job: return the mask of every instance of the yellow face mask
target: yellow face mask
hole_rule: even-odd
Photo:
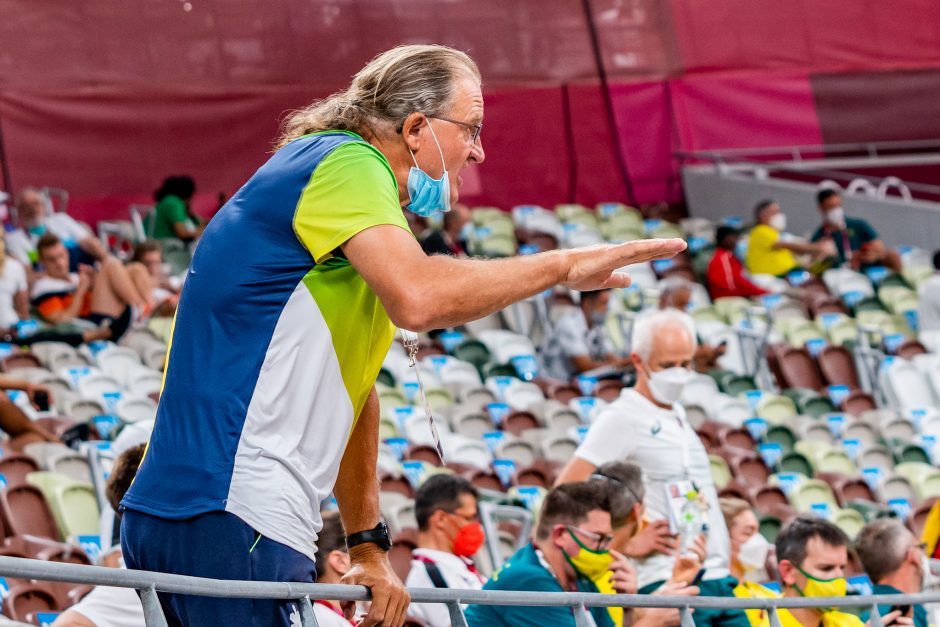
[[[590,549],[584,545],[576,535],[569,529],[567,529],[569,535],[573,538],[580,548],[578,554],[572,557],[565,553],[565,557],[577,573],[593,581],[599,580],[605,573],[609,572],[609,568],[614,559],[609,550],[598,551]]]
[[[847,589],[847,580],[843,577],[838,577],[830,579],[824,579],[816,578],[797,566],[797,570],[806,577],[807,581],[805,586],[802,590],[794,584],[794,587],[801,596],[808,597],[842,597],[846,595]],[[820,608],[821,612],[833,611],[836,608]]]

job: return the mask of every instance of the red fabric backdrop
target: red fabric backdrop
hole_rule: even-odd
[[[589,25],[581,0],[318,0],[144,0],[126,4],[107,0],[0,0],[0,123],[13,187],[35,184],[65,187],[72,193],[74,212],[89,220],[125,215],[128,202],[146,199],[165,174],[189,173],[196,177],[206,208],[220,191],[232,193],[265,158],[284,112],[339,88],[375,53],[399,43],[442,42],[468,51],[482,67],[486,99],[485,162],[467,182],[467,201],[506,207],[516,203],[627,200],[629,186],[637,203],[680,199],[675,150],[937,137],[940,133],[932,108],[940,78],[940,5],[933,0],[796,0],[786,3],[757,0],[590,0],[591,13],[608,79],[615,126],[612,131],[592,49]],[[629,180],[621,180],[617,148],[622,149]]]

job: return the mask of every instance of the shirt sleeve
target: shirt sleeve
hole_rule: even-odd
[[[557,328],[557,335],[560,349],[564,358],[569,359],[578,356],[589,355],[590,351],[587,340],[586,333],[586,329],[577,323],[574,316],[581,315],[580,312],[567,316],[559,321]]]
[[[864,244],[878,239],[878,234],[874,229],[867,221],[859,219],[856,226],[860,241]]]
[[[84,227],[70,216],[64,213],[56,213],[57,228],[61,230],[60,236],[66,239],[70,239],[77,242],[91,236],[91,233]]]
[[[9,264],[9,271],[13,285],[14,292],[27,291],[28,287],[27,279],[25,270],[22,264],[15,259],[7,259],[6,263]]]
[[[816,242],[822,239],[824,235],[824,231],[822,225],[814,231],[810,239],[811,242]]]
[[[629,456],[635,448],[635,438],[630,434],[625,433],[624,425],[617,410],[608,408],[601,411],[590,427],[583,441],[575,452],[575,456],[588,462],[596,467],[608,462],[621,460]]]
[[[295,232],[318,264],[324,261],[338,248],[358,233],[374,226],[393,225],[410,232],[399,201],[397,184],[388,163],[379,151],[367,143],[355,141],[342,144],[320,162],[302,193],[294,218]]]

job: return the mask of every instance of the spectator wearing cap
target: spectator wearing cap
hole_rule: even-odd
[[[712,299],[727,297],[752,297],[767,294],[766,290],[753,283],[745,274],[744,266],[735,254],[736,248],[740,235],[737,229],[729,226],[720,226],[716,232],[716,250],[707,268],[707,284]]]
[[[406,580],[406,586],[424,588],[481,589],[486,580],[477,569],[472,559],[486,539],[479,518],[478,493],[475,487],[464,478],[449,473],[430,476],[419,488],[415,498],[415,514],[419,530],[418,547],[413,553],[412,565]],[[413,604],[409,607],[409,615],[420,619],[431,627],[447,627],[451,622],[447,606],[443,604]]]
[[[924,546],[901,521],[895,518],[881,518],[868,523],[859,534],[856,543],[856,551],[863,566],[873,583],[873,593],[877,595],[914,594],[924,591],[930,579],[930,564]],[[923,605],[913,605],[908,608],[904,615],[912,618],[916,627],[928,627],[928,615]],[[891,612],[893,605],[882,605],[878,607],[879,615],[884,616]],[[861,615],[862,620],[867,620],[870,613],[867,608]]]

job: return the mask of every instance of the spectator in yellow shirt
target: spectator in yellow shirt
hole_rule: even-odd
[[[787,224],[786,215],[781,210],[779,203],[769,198],[757,204],[754,210],[756,224],[749,235],[745,262],[748,270],[753,274],[766,274],[776,276],[782,276],[801,266],[794,254],[810,254],[815,260],[831,256],[834,246],[830,238],[813,243],[789,237],[783,237]]]

